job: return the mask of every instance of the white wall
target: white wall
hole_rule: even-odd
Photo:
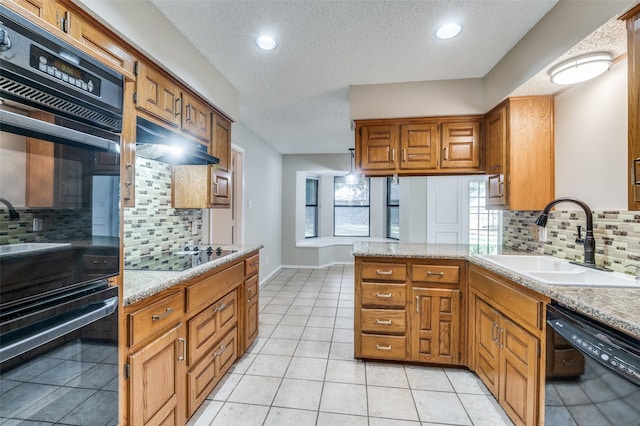
[[[595,210],[627,210],[627,150],[628,146],[627,81],[627,60],[617,64],[607,73],[591,81],[574,86],[555,98],[555,144],[556,196],[577,198],[582,200]],[[560,208],[573,209],[578,207],[566,203]]]
[[[264,142],[252,132],[241,124],[235,122],[232,126],[232,143],[244,150],[244,226],[244,244],[261,244],[265,246],[260,252],[260,267],[261,281],[269,276],[280,267],[282,249],[281,236],[282,230],[281,225],[283,176],[282,171],[283,164],[282,155]]]

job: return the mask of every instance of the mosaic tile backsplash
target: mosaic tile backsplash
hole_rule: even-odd
[[[124,208],[124,250],[125,268],[139,262],[141,257],[158,255],[163,252],[177,251],[187,246],[191,247],[202,244],[202,211],[198,209],[175,209],[171,207],[171,167],[164,163],[142,158],[136,158],[136,208]],[[192,235],[192,225],[194,221],[198,231],[198,235]]]
[[[534,234],[535,220],[540,212],[524,211],[511,211],[503,213],[503,246],[549,255],[570,260],[582,261],[584,253],[583,246],[575,241],[577,237],[577,225],[582,225],[582,237],[584,238],[586,225],[585,214],[581,210],[561,211],[556,210],[549,213],[547,225],[547,242],[540,242]],[[624,266],[629,264],[640,265],[640,212],[635,211],[593,211],[594,237],[596,241],[596,264],[610,268],[618,272],[635,273],[635,268]]]
[[[40,208],[36,209],[22,208],[17,207],[16,210],[20,216],[18,220],[10,220],[7,208],[0,208],[0,245],[28,242],[68,241],[76,239],[86,239],[92,235],[92,217],[90,208],[80,209],[48,209]],[[43,219],[43,226],[42,231],[33,231],[33,218]]]

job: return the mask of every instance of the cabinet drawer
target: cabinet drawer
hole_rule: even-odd
[[[389,281],[406,281],[406,264],[386,263],[363,262],[361,265],[361,276],[362,280]]]
[[[133,313],[129,314],[129,336],[130,346],[137,344],[168,326],[181,318],[184,311],[184,301],[182,293],[178,293],[165,297],[157,302],[152,304]]]
[[[188,417],[192,416],[223,376],[230,366],[237,358],[237,328],[233,328],[202,360],[187,373],[187,382],[188,402],[187,413]]]
[[[239,263],[186,288],[186,295],[187,311],[191,311],[204,306],[210,305],[227,293],[241,285],[244,279],[244,268],[242,263]]]
[[[231,328],[237,324],[237,312],[238,306],[237,289],[233,291],[192,318],[188,323],[188,341],[189,345],[188,358],[188,364],[192,365],[205,353],[210,350],[214,343]]]
[[[459,281],[459,266],[437,265],[412,265],[412,270],[411,274],[413,282],[442,283],[446,283],[457,284]]]
[[[249,276],[258,273],[259,269],[259,255],[257,254],[255,255],[250,257],[244,260],[244,270],[245,276]]]
[[[402,360],[406,359],[406,337],[402,336],[363,335],[361,336],[362,352],[362,357],[367,358],[378,358]]]
[[[367,309],[361,309],[361,327],[363,332],[383,333],[404,333],[406,329],[406,311],[404,310]]]
[[[366,283],[362,283],[361,288],[361,305],[367,306],[404,307],[406,302],[406,286],[403,284],[388,284]]]

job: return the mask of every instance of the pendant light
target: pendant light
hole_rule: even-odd
[[[354,164],[354,148],[349,148],[350,154],[350,169],[347,175],[345,175],[345,184],[350,185],[355,185],[359,183],[359,175],[355,172],[353,162]]]

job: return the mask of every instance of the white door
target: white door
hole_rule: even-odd
[[[468,178],[461,176],[435,176],[427,178],[427,243],[454,244],[468,244],[468,189]]]

